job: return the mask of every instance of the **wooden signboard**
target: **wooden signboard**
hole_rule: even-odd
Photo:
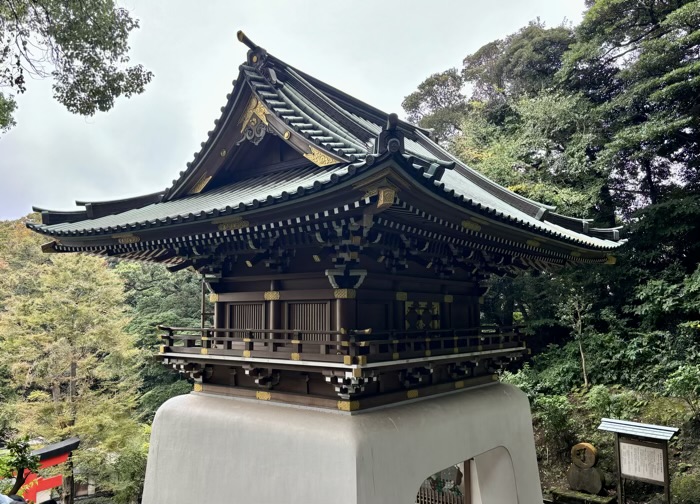
[[[622,504],[626,502],[624,484],[626,480],[640,481],[657,485],[664,487],[665,502],[670,504],[670,479],[668,467],[668,442],[679,430],[675,428],[611,419],[602,419],[599,429],[615,433],[615,450],[618,467],[618,503]]]
[[[619,442],[620,466],[620,471],[623,477],[646,482],[664,485],[666,480],[665,471],[665,442],[655,443],[641,442],[633,439],[621,438]]]

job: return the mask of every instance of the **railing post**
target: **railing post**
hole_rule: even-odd
[[[217,331],[217,328],[213,328],[212,331],[215,336],[222,338],[223,344],[223,348],[228,351],[232,350],[233,346],[232,345],[232,341],[230,337],[227,333],[224,333]]]
[[[209,336],[209,335],[208,331],[201,331],[200,334],[201,343],[201,347],[203,350],[206,349],[206,352],[204,351],[201,353],[208,353],[209,349],[213,348],[212,342]]]
[[[389,341],[388,348],[392,354],[392,360],[397,360],[400,356],[400,350],[398,340],[396,336],[396,331],[392,329],[388,333],[388,337]]]
[[[300,331],[293,331],[292,334],[292,344],[291,348],[292,350],[292,354],[296,354],[297,356],[301,355],[303,349],[302,344],[302,340]]]
[[[160,338],[163,343],[160,349],[160,353],[163,353],[171,351],[171,348],[174,344],[173,332],[171,328],[167,328],[162,326],[158,326],[158,329],[167,331],[167,334],[160,334]]]
[[[254,350],[254,344],[253,333],[249,330],[244,331],[243,346],[243,357],[249,357],[253,354],[250,353]]]
[[[350,334],[347,338],[347,352],[349,356],[353,357],[353,359],[359,355],[359,347],[357,346],[356,337],[354,334]]]

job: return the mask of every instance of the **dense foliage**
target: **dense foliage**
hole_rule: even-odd
[[[565,458],[569,444],[581,436],[610,444],[593,431],[601,415],[680,425],[685,433],[677,444],[680,458],[695,463],[700,457],[692,448],[700,416],[700,50],[700,0],[591,0],[581,25],[549,28],[536,21],[504,39],[491,42],[464,58],[463,67],[429,77],[403,102],[409,117],[434,130],[438,139],[468,164],[519,194],[556,206],[561,213],[594,219],[594,226],[621,226],[628,241],[617,255],[617,265],[567,268],[557,272],[494,280],[485,303],[484,317],[498,322],[519,321],[527,325],[537,355],[521,370],[503,377],[523,388],[532,399],[544,462]],[[700,480],[700,474],[679,463],[677,500],[697,502],[687,489]],[[547,463],[543,463],[543,477],[548,482]]]
[[[39,456],[32,454],[29,439],[26,435],[25,437],[11,440],[7,443],[5,452],[0,455],[0,494],[6,494],[10,495],[17,494],[26,481],[26,477],[29,472],[36,472],[39,468]],[[2,481],[8,481],[7,488],[3,488]],[[14,483],[8,483],[13,479]]]
[[[41,237],[29,231],[21,221],[0,222],[0,444],[11,448],[25,435],[35,443],[52,443],[77,435],[82,441],[72,460],[77,478],[95,483],[100,490],[112,494],[114,502],[132,502],[141,494],[151,421],[156,408],[170,397],[189,391],[192,387],[153,358],[158,343],[155,328],[158,323],[189,326],[199,324],[199,280],[189,272],[171,274],[163,267],[130,263],[110,264],[101,259],[84,255],[45,255],[40,252]],[[5,461],[5,467],[17,467],[17,461]],[[68,476],[73,472],[69,466],[62,470]]]
[[[15,108],[14,94],[23,93],[30,79],[49,77],[53,80],[54,97],[72,113],[91,115],[98,111],[106,111],[112,108],[115,98],[141,93],[153,75],[140,65],[128,66],[128,36],[138,25],[126,9],[116,6],[114,0],[1,0],[0,5],[0,133],[14,125],[12,114]]]

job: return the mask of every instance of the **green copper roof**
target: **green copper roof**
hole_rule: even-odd
[[[327,190],[339,182],[357,177],[391,155],[381,143],[386,139],[389,115],[321,82],[272,56],[256,46],[249,53],[247,63],[240,66],[238,77],[220,118],[194,159],[169,188],[161,193],[110,203],[84,203],[85,211],[57,212],[43,211],[43,224],[28,224],[33,230],[52,236],[92,236],[133,231],[215,218]],[[589,229],[589,221],[558,215],[553,207],[527,199],[500,186],[464,164],[429,138],[427,131],[396,120],[391,127],[400,141],[400,149],[392,154],[395,163],[405,170],[417,183],[438,198],[531,232],[597,250],[609,250],[621,245],[618,229]],[[239,125],[241,110],[251,96],[285,128],[285,140],[292,133],[312,147],[332,155],[339,163],[321,168],[310,162],[282,171],[247,178],[189,195],[188,190],[203,172],[205,164],[217,156],[216,145]]]

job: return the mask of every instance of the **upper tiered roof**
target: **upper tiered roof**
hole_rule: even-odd
[[[430,199],[458,222],[460,218],[492,223],[524,238],[549,240],[575,252],[571,257],[605,258],[605,253],[621,245],[618,228],[590,228],[590,221],[556,214],[555,208],[523,197],[493,182],[461,162],[431,139],[429,132],[376,109],[306,74],[269,54],[239,32],[239,39],[250,48],[220,118],[199,151],[176,180],[162,192],[112,202],[77,202],[84,209],[68,212],[57,212],[34,208],[42,213],[42,224],[27,224],[31,229],[57,239],[46,248],[53,251],[107,250],[112,243],[125,243],[120,237],[134,235],[135,241],[147,242],[150,234],[167,228],[170,234],[185,236],[199,233],[206,224],[221,222],[222,218],[257,216],[256,222],[265,223],[265,211],[284,204],[286,208],[295,203],[313,208],[315,199],[360,185],[377,171],[389,166],[406,181],[405,191]]]

